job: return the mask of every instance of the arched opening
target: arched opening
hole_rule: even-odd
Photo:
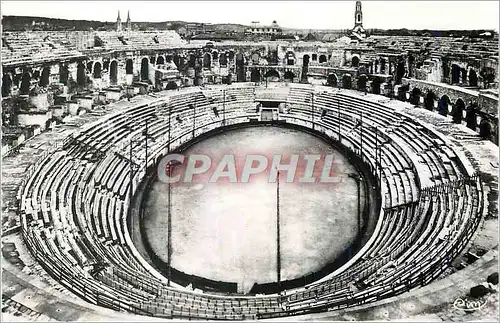
[[[294,53],[290,52],[288,52],[286,56],[286,62],[287,64],[285,65],[294,65],[295,63],[295,57]]]
[[[215,52],[212,52],[212,59],[215,61],[218,59],[219,55],[217,51],[213,51]]]
[[[194,55],[189,55],[188,64],[187,63],[189,69],[190,68],[195,68],[196,60],[196,56]]]
[[[100,62],[96,62],[94,65],[93,78],[95,79],[99,79],[101,78],[101,74],[102,70],[101,64]]]
[[[118,64],[116,60],[113,60],[110,65],[110,82],[112,85],[116,85],[118,80]]]
[[[312,61],[317,61],[318,59],[318,55],[316,54],[312,54]]]
[[[158,56],[156,61],[156,65],[163,65],[165,64],[165,60],[163,56]]]
[[[475,131],[477,127],[476,111],[475,107],[471,105],[472,106],[469,106],[466,112],[466,126],[471,129]]]
[[[413,89],[412,90],[410,99],[410,103],[417,106],[420,104],[420,100],[421,90],[419,88],[415,88]]]
[[[361,91],[365,92],[366,91],[367,81],[367,76],[365,75],[360,75],[357,82],[358,90]]]
[[[252,69],[251,74],[251,82],[260,82],[261,74],[260,76],[260,71],[257,69]]]
[[[279,73],[276,70],[272,69],[265,73],[264,77],[271,81],[279,81],[280,77]]]
[[[208,68],[208,70],[211,66],[211,55],[209,53],[205,53],[203,59],[203,66],[204,68]]]
[[[386,60],[383,58],[381,58],[380,61],[380,72],[381,74],[385,74],[386,70]]]
[[[149,79],[149,59],[145,57],[141,59],[141,81],[148,81]]]
[[[438,105],[438,111],[441,115],[445,116],[448,114],[449,110],[449,103],[451,102],[448,96],[447,95],[443,95],[440,99]]]
[[[284,74],[284,79],[288,81],[292,81],[293,82],[294,77],[295,79],[295,75],[294,73],[290,71],[286,71]]]
[[[452,78],[451,83],[454,84],[458,84],[460,81],[460,69],[458,65],[454,64],[452,64],[451,69]]]
[[[151,56],[150,59],[151,64],[155,65],[156,63],[156,57],[155,56]]]
[[[486,88],[488,88],[491,83],[494,83],[495,79],[495,69],[494,69],[490,67],[486,67],[481,70],[480,74],[483,79],[485,89]]]
[[[2,79],[2,97],[8,97],[10,94],[12,84],[12,80],[10,74],[8,73],[4,73]]]
[[[358,67],[359,65],[359,57],[355,56],[353,56],[351,62],[351,66],[354,67]]]
[[[166,88],[168,90],[173,90],[178,88],[178,86],[176,82],[172,81],[171,81],[167,83]]]
[[[485,118],[481,121],[479,128],[479,134],[482,139],[490,140],[492,133],[492,126],[490,122]]]
[[[469,71],[469,86],[473,87],[477,87],[478,80],[477,75],[474,69],[471,68]]]
[[[326,55],[323,54],[319,56],[319,63],[325,63],[327,62],[327,58]]]
[[[337,87],[338,83],[338,79],[336,75],[334,74],[329,74],[327,77],[327,84],[328,86]]]
[[[306,55],[303,56],[303,66],[307,66],[309,64],[310,60],[310,56],[306,54]]]
[[[435,95],[432,91],[428,91],[424,100],[424,105],[426,109],[431,111],[434,110],[434,105]]]
[[[347,89],[351,89],[352,85],[351,75],[349,74],[344,74],[342,78],[342,80],[343,88]]]
[[[68,80],[69,76],[69,70],[67,65],[65,64],[61,64],[59,68],[59,82],[65,85],[67,85]]]
[[[222,53],[219,57],[219,62],[220,66],[227,66],[228,62],[227,58],[226,53]]]
[[[181,67],[181,60],[180,56],[176,55],[174,56],[173,57],[173,61],[177,68],[180,69]],[[169,58],[167,55],[166,61],[167,59],[167,63]]]
[[[79,86],[83,86],[85,85],[86,77],[85,67],[83,63],[81,62],[80,62],[77,67],[77,83]]]
[[[24,73],[22,77],[20,91],[22,95],[26,95],[29,94],[31,83],[31,75],[28,73]]]
[[[371,84],[371,92],[374,94],[380,94],[380,87],[381,83],[382,83],[380,79],[376,77],[377,78],[374,78]]]
[[[260,56],[259,53],[255,52],[256,53],[253,53],[251,57],[252,63],[254,65],[259,65],[260,60]]]
[[[41,87],[45,87],[49,85],[50,79],[49,81],[50,75],[50,66],[46,66],[48,67],[43,68],[41,76],[39,83],[39,84]]]
[[[131,59],[127,59],[126,64],[126,74],[129,75],[133,74],[133,60]]]
[[[244,58],[242,54],[240,53],[239,52],[236,56],[236,72],[237,82],[245,82],[246,80],[244,66]]]
[[[467,70],[465,68],[461,68],[460,70],[461,76],[461,80],[462,82],[460,83],[464,84],[467,84]]]
[[[405,64],[404,61],[399,61],[396,68],[396,78],[395,82],[397,85],[401,84],[401,81],[404,76],[406,72],[405,68]]]
[[[455,104],[452,111],[452,118],[454,123],[459,124],[462,122],[463,116],[463,112],[465,109],[465,104],[463,100],[462,99],[458,99],[455,103]]]

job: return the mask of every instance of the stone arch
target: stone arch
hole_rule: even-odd
[[[267,71],[264,76],[266,78],[275,78],[279,79],[280,77],[280,76],[279,72],[274,69],[271,69]]]
[[[380,94],[381,92],[381,85],[382,81],[379,78],[375,77],[371,83],[371,92],[374,94]]]
[[[295,65],[296,58],[294,53],[290,51],[288,52],[287,52],[285,57],[286,59],[286,65]]]
[[[443,95],[439,100],[438,105],[438,113],[444,116],[448,115],[449,111],[449,104],[451,101],[447,95]]]
[[[164,65],[165,63],[165,58],[161,55],[157,57],[156,61],[156,65]]]
[[[251,75],[251,82],[260,82],[261,76],[259,69],[255,68],[253,70],[252,68]]]
[[[168,82],[166,86],[166,90],[174,90],[178,88],[178,86],[176,82],[172,81],[171,81],[169,82]]]
[[[96,62],[93,67],[93,78],[96,79],[100,79],[101,77],[102,71],[102,67],[100,62]]]
[[[50,81],[50,66],[47,66],[43,68],[40,79],[39,84],[41,87],[45,87],[49,85]]]
[[[352,79],[350,74],[344,74],[342,77],[342,82],[343,88],[347,89],[351,89],[352,85]]]
[[[476,111],[475,107],[471,105],[468,108],[466,111],[466,126],[471,129],[475,131],[477,127]]]
[[[303,58],[302,60],[303,66],[305,66],[309,65],[310,60],[310,56],[306,54],[302,56],[304,57]]]
[[[312,61],[317,61],[318,59],[318,55],[315,53],[313,53],[311,59],[312,57]]]
[[[286,71],[284,74],[284,79],[287,80],[294,82],[293,81],[295,77],[295,74],[291,71]]]
[[[456,101],[452,111],[452,118],[454,123],[460,124],[462,121],[463,117],[463,113],[465,109],[465,105],[464,101],[460,98],[456,100]]]
[[[336,75],[332,73],[327,76],[327,84],[328,86],[337,87],[338,83],[338,79]]]
[[[469,86],[473,87],[477,87],[478,79],[477,74],[473,68],[469,69]]]
[[[30,89],[31,85],[31,77],[30,73],[27,72],[23,74],[21,81],[20,93],[23,95],[25,95],[29,94]]]
[[[358,90],[361,91],[365,92],[366,91],[367,81],[367,76],[363,74],[359,76],[357,82]]]
[[[228,61],[226,53],[221,53],[219,56],[219,62],[220,66],[227,66],[228,62]]]
[[[420,89],[418,88],[413,88],[411,94],[410,99],[410,103],[418,106],[420,103],[420,97],[422,93]]]
[[[77,84],[80,86],[84,86],[85,84],[86,78],[85,65],[81,62],[80,62],[77,67]]]
[[[203,57],[203,67],[206,68],[210,68],[211,66],[211,62],[212,58],[210,54],[211,53],[205,53]]]
[[[436,97],[433,91],[429,90],[426,95],[424,101],[424,107],[428,110],[433,111],[434,109],[434,105],[435,97]]]
[[[242,53],[238,53],[236,56],[236,74],[237,82],[245,82],[246,80],[244,65],[244,57]]]
[[[251,56],[252,64],[255,65],[259,65],[260,59],[260,54],[258,52],[254,52]]]
[[[149,60],[147,57],[143,57],[141,60],[141,81],[148,81],[149,79]]]
[[[61,64],[59,68],[59,82],[65,85],[67,85],[69,77],[69,69],[67,64]]]
[[[484,139],[488,140],[491,138],[492,134],[492,128],[493,128],[491,124],[487,118],[483,118],[480,123],[479,128],[479,134],[482,139]]]
[[[117,60],[113,60],[110,64],[110,82],[112,85],[116,85],[118,81],[118,64]]]
[[[131,59],[127,59],[126,62],[126,74],[129,75],[134,74],[133,71],[133,60]]]
[[[10,95],[11,91],[12,83],[12,79],[10,74],[8,73],[4,73],[2,79],[2,87],[1,89],[2,93],[2,97],[6,97]]]
[[[451,67],[451,84],[458,84],[460,81],[460,69],[458,65],[456,64],[452,64]]]
[[[319,63],[326,63],[327,61],[327,56],[325,54],[321,54],[319,57]]]
[[[360,60],[358,56],[353,56],[351,60],[351,66],[353,67],[357,67],[359,66],[359,62]]]

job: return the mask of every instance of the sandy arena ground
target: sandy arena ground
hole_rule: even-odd
[[[259,176],[252,177],[250,183],[207,182],[208,176],[197,176],[192,184],[178,184],[172,187],[172,266],[184,272],[215,280],[238,283],[239,289],[248,290],[255,283],[276,282],[276,208],[277,202],[276,183],[268,183],[269,172]],[[202,141],[189,148],[184,154],[203,153],[210,155],[214,164],[218,163],[220,156],[230,153],[235,154],[238,176],[246,154],[262,154],[268,156],[279,154],[286,156],[293,154],[335,154],[335,162],[331,174],[341,180],[337,183],[285,183],[286,173],[280,176],[280,211],[282,280],[297,278],[305,274],[318,270],[341,254],[355,239],[357,227],[357,197],[356,182],[346,175],[356,171],[341,154],[320,139],[300,131],[275,127],[256,127],[228,131]],[[168,185],[161,182],[154,182],[144,212],[144,220],[147,237],[154,252],[165,261],[167,260],[167,233]],[[319,178],[322,168],[316,167],[315,175]]]

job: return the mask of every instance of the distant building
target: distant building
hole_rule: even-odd
[[[132,29],[130,15],[130,11],[128,11],[126,25],[126,29],[127,31],[131,31]]]
[[[366,32],[363,26],[362,19],[362,10],[361,1],[356,1],[355,18],[355,22],[354,27],[352,30],[352,36],[355,38],[359,39],[366,38]]]
[[[118,15],[116,25],[116,30],[117,32],[121,32],[122,30],[122,24],[120,15],[120,11],[118,11]]]
[[[271,25],[270,26],[258,25],[254,24],[251,28],[247,29],[247,32],[254,34],[262,34],[277,35],[282,34],[282,30],[280,26],[278,25],[276,21],[273,21]]]

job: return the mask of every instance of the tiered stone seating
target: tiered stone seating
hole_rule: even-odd
[[[90,303],[132,313],[170,318],[241,320],[285,316],[363,304],[399,294],[429,282],[439,275],[465,246],[477,227],[482,213],[483,195],[480,181],[469,171],[463,156],[457,153],[453,146],[422,125],[411,121],[405,116],[382,104],[344,92],[339,93],[320,87],[290,86],[287,102],[292,109],[279,115],[281,120],[313,128],[339,140],[355,153],[360,153],[362,126],[363,132],[363,159],[374,174],[378,174],[378,164],[375,158],[376,147],[383,142],[381,189],[382,207],[373,235],[357,254],[336,271],[304,288],[288,291],[285,296],[219,296],[197,293],[176,285],[168,287],[164,278],[142,259],[130,240],[127,223],[130,188],[134,194],[145,173],[145,137],[142,133],[148,124],[148,152],[152,157],[164,151],[167,144],[173,149],[197,135],[227,124],[248,122],[247,108],[255,103],[256,96],[253,85],[238,84],[230,86],[183,90],[142,102],[130,103],[129,107],[107,115],[86,126],[60,149],[38,160],[22,190],[20,208],[23,235],[30,250],[46,270],[64,286]],[[134,139],[132,146],[133,176],[129,159],[130,139]],[[361,127],[357,127],[361,112],[364,116]],[[165,134],[170,129],[170,137]]]

